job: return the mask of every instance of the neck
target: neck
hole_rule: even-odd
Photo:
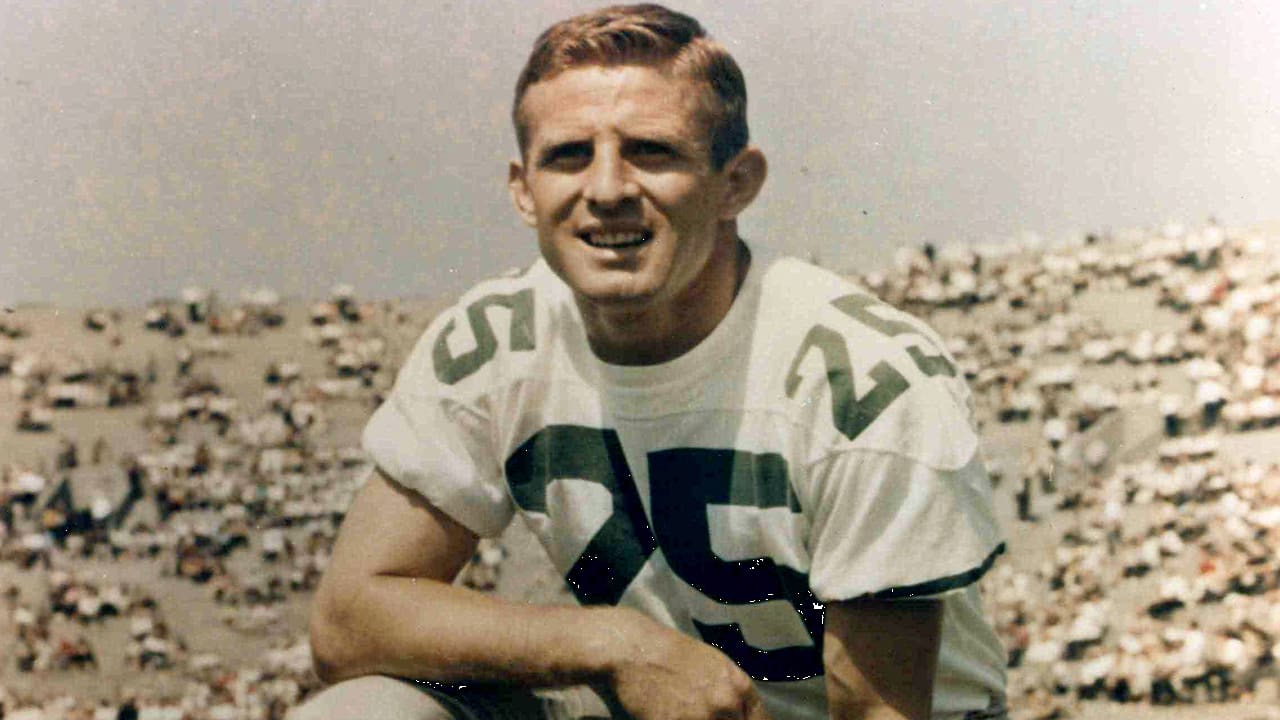
[[[706,264],[711,271],[669,302],[636,308],[601,307],[579,302],[592,351],[603,361],[618,365],[653,365],[673,360],[692,349],[713,332],[728,312],[746,276],[751,259],[748,249],[735,235],[720,246]]]

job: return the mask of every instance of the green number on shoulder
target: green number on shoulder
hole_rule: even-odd
[[[827,370],[826,376],[832,397],[832,417],[836,428],[850,440],[855,439],[900,395],[909,387],[909,381],[885,361],[878,362],[869,373],[875,384],[861,399],[857,397],[853,372],[845,339],[841,334],[823,325],[817,325],[812,328],[806,336],[792,364],[786,380],[786,394],[793,399],[801,381],[798,368],[813,348],[820,352]]]
[[[535,346],[535,331],[533,291],[530,287],[510,294],[495,294],[484,296],[467,307],[465,311],[476,345],[472,350],[453,356],[448,346],[448,338],[457,327],[453,319],[449,320],[437,338],[433,347],[433,363],[436,376],[443,383],[452,385],[469,376],[494,357],[498,348],[498,341],[487,315],[489,308],[496,306],[507,308],[511,313],[508,343],[512,351],[532,350]]]
[[[869,374],[875,385],[860,398],[856,391],[848,347],[844,336],[825,325],[815,325],[806,335],[786,377],[786,395],[793,399],[802,381],[798,371],[801,364],[812,350],[817,350],[823,359],[827,380],[832,396],[832,416],[835,427],[851,441],[864,431],[895,399],[908,389],[909,381],[888,362],[883,360],[871,368]],[[925,377],[941,376],[955,377],[957,373],[955,366],[933,340],[911,323],[882,316],[872,311],[873,307],[888,307],[871,296],[855,293],[836,298],[831,303],[836,309],[863,325],[885,336],[914,335],[934,350],[934,354],[928,354],[917,344],[908,345],[904,351]]]
[[[911,324],[903,321],[885,318],[872,312],[871,307],[890,307],[870,296],[856,293],[843,296],[832,301],[832,305],[848,316],[869,327],[889,337],[907,334],[914,334],[933,346],[933,341]],[[926,376],[944,375],[950,377],[956,376],[956,368],[947,358],[940,348],[934,347],[936,354],[928,355],[917,346],[913,345],[907,348],[907,352],[919,370]]]

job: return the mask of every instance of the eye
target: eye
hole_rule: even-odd
[[[570,170],[582,167],[590,163],[593,153],[591,144],[586,142],[567,142],[549,146],[540,153],[538,159],[538,167],[556,170]]]
[[[676,158],[679,154],[674,147],[664,142],[651,140],[637,140],[628,143],[628,154],[639,160],[668,160]]]

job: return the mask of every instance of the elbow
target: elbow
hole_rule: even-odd
[[[331,597],[323,588],[314,598],[309,618],[309,635],[313,667],[318,677],[327,685],[361,675],[356,649],[358,645],[349,621],[351,612],[343,609],[343,604]]]
[[[310,638],[312,665],[316,675],[325,685],[335,683],[347,678],[347,674],[342,671],[344,664],[338,652],[338,647],[329,637],[330,628],[320,629],[313,618],[310,631]]]

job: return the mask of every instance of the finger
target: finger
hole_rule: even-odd
[[[769,720],[769,717],[757,692],[753,689],[746,699],[744,711],[744,716],[745,720]]]

